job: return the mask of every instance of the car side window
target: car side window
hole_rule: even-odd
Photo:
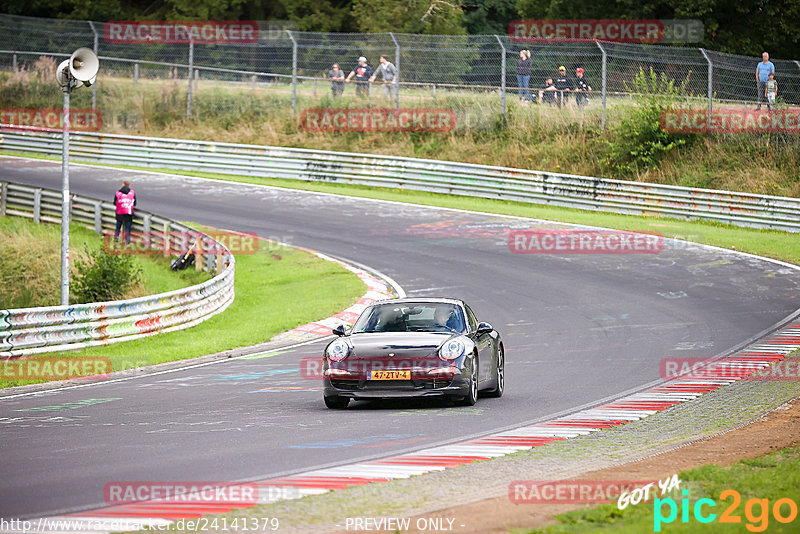
[[[473,332],[477,330],[477,321],[475,315],[469,306],[465,304],[465,308],[470,329]]]

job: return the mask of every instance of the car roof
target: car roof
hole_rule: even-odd
[[[464,301],[460,299],[438,297],[420,297],[418,298],[410,297],[398,299],[386,299],[374,302],[373,305],[390,304],[417,303],[440,303],[460,305],[465,305]]]

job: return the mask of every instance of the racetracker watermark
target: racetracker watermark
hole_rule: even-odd
[[[42,358],[24,358],[0,361],[1,377],[6,380],[63,380],[81,377],[99,375],[107,375],[113,369],[109,357],[44,357]]]
[[[792,358],[776,361],[770,365],[764,363],[764,358],[777,359],[774,354],[767,356],[754,354],[748,356],[734,357],[711,361],[706,358],[663,358],[660,363],[660,374],[662,379],[744,379],[752,381],[800,381],[800,360]]]
[[[211,230],[203,232],[214,239],[199,239],[198,234],[182,231],[178,231],[166,233],[154,231],[139,233],[131,232],[131,243],[126,243],[123,236],[115,237],[114,232],[106,230],[103,237],[103,245],[106,252],[110,254],[121,255],[168,255],[177,251],[182,253],[190,249],[196,254],[224,255],[233,254],[239,254],[248,255],[257,253],[259,249],[259,238],[255,234],[217,230]]]
[[[105,485],[104,490],[104,501],[110,505],[116,505],[155,500],[177,503],[199,503],[252,504],[259,504],[259,485],[251,483],[244,483],[196,481],[183,482],[163,481],[137,481],[133,482],[112,482]]]
[[[800,109],[763,110],[727,109],[710,111],[701,109],[684,109],[680,110],[663,110],[660,117],[660,126],[663,131],[675,133],[800,133]]]
[[[643,486],[649,482],[635,481],[603,480],[579,480],[557,481],[525,480],[517,480],[510,483],[508,489],[508,496],[510,501],[516,504],[535,504],[552,503],[565,504],[569,503],[586,504],[596,504],[616,502],[621,495]],[[642,498],[650,498],[642,494]]]
[[[334,378],[343,378],[348,376],[357,377],[366,377],[370,372],[395,371],[412,371],[412,374],[420,373],[436,378],[452,377],[457,371],[451,362],[442,360],[437,357],[412,359],[398,358],[389,357],[386,361],[382,360],[345,360],[331,364],[329,371],[323,371],[323,357],[304,357],[300,364],[300,373],[303,378],[311,380],[318,380],[326,376]]]
[[[455,111],[448,109],[410,108],[403,109],[371,108],[344,109],[340,108],[316,108],[303,111],[300,118],[302,130],[313,132],[448,132],[454,130],[456,123]]]
[[[527,229],[527,230],[511,230],[508,235],[508,247],[511,252],[517,254],[544,254],[548,253],[567,254],[658,254],[664,249],[664,238],[660,235],[635,233],[629,232],[574,229]]]
[[[633,43],[694,43],[702,41],[704,37],[704,27],[702,21],[691,19],[664,19],[660,20],[648,19],[634,20],[612,19],[578,19],[576,20],[515,20],[510,22],[508,29],[510,40],[515,43],[564,42],[582,42],[605,41]]]
[[[150,43],[156,44],[179,43],[211,44],[254,43],[259,40],[259,27],[257,21],[228,21],[198,20],[196,21],[112,21],[104,24],[103,33],[104,38],[108,43],[129,44],[137,44]]]
[[[0,124],[11,126],[18,126],[23,127],[27,130],[37,130],[59,132],[63,130],[63,110],[52,108],[8,108],[0,110]],[[69,112],[70,129],[74,131],[100,131],[103,125],[103,116],[101,110],[95,109],[72,108]]]

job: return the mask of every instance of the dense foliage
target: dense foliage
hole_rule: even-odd
[[[375,32],[382,31],[436,34],[474,34],[505,33],[511,20],[523,18],[546,19],[700,19],[705,25],[705,39],[699,46],[730,53],[757,55],[767,49],[776,58],[795,58],[800,47],[800,32],[795,31],[800,18],[800,0],[680,0],[611,0],[607,2],[592,0],[576,0],[568,2],[561,0],[272,0],[268,2],[253,0],[164,0],[160,2],[132,0],[0,0],[0,12],[23,15],[103,21],[144,19],[159,20],[213,19],[268,20],[290,21],[302,31]]]

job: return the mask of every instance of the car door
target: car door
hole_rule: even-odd
[[[470,332],[475,332],[474,337],[475,342],[478,349],[479,359],[479,382],[482,383],[492,378],[494,365],[493,358],[493,338],[491,333],[484,333],[479,335],[476,333],[478,322],[474,313],[468,305],[465,305],[468,323],[470,327]]]

